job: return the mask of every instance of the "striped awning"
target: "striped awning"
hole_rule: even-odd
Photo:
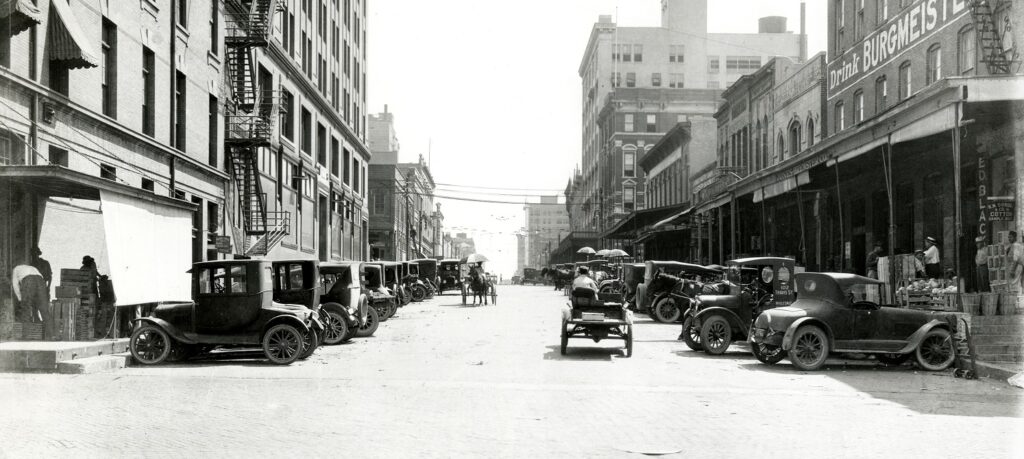
[[[97,67],[99,63],[98,55],[93,51],[85,34],[79,26],[67,0],[51,0],[51,16],[48,29],[49,37],[49,51],[51,60],[62,61],[70,68],[80,68]]]
[[[10,21],[10,36],[16,35],[34,25],[43,23],[43,16],[41,10],[32,3],[31,0],[0,0],[0,21]]]

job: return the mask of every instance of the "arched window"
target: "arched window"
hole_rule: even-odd
[[[781,161],[785,154],[785,139],[783,133],[780,132],[778,136],[777,145],[777,150],[778,160]]]
[[[935,44],[928,48],[926,60],[926,85],[936,82],[942,77],[942,70],[941,47],[939,44]]]
[[[958,70],[961,75],[971,75],[974,73],[976,58],[976,39],[975,30],[972,25],[968,25],[959,31],[958,40]]]
[[[809,115],[806,123],[807,125],[807,139],[808,147],[813,146],[815,141],[815,126],[813,118]]]
[[[801,126],[798,120],[794,120],[791,124],[789,130],[790,144],[789,157],[794,157],[799,153],[801,144]],[[780,157],[780,161],[785,158]]]

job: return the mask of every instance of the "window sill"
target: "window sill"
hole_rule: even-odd
[[[141,0],[141,8],[155,18],[157,18],[159,13],[159,6],[157,5],[155,0]]]
[[[178,37],[183,40],[187,41],[190,36],[190,33],[187,28],[181,25],[182,24],[175,23],[176,33]]]
[[[221,59],[218,55],[213,53],[214,52],[207,50],[207,63],[212,67],[219,69],[221,65]]]

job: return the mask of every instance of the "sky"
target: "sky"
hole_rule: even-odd
[[[478,251],[492,260],[485,268],[508,279],[516,269],[516,232],[525,225],[524,200],[537,200],[515,194],[561,194],[581,157],[581,105],[578,69],[592,26],[602,14],[612,15],[620,26],[660,26],[660,0],[528,0],[508,1],[478,0],[368,0],[368,113],[393,112],[402,162],[413,162],[423,155],[438,185],[435,202],[441,202],[447,231],[469,233],[475,240]],[[788,28],[798,33],[800,0],[708,0],[708,31],[714,33],[755,33],[760,16],[788,16]],[[807,1],[808,55],[826,49],[826,1]],[[511,202],[507,204],[465,201],[450,198]]]

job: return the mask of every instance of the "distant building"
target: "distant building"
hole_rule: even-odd
[[[564,202],[559,202],[559,196],[540,196],[540,202],[527,204],[524,208],[526,212],[525,267],[539,268],[547,265],[549,256],[558,246],[561,236],[569,233],[569,226],[568,215]]]
[[[452,258],[464,258],[471,254],[476,253],[476,249],[474,240],[472,237],[468,237],[467,233],[457,233],[452,239]]]

